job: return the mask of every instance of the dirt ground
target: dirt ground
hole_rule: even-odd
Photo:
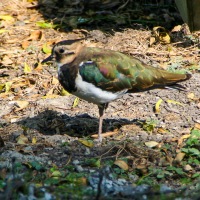
[[[185,147],[187,139],[191,136],[191,130],[200,130],[200,88],[199,43],[193,41],[199,38],[199,34],[183,35],[179,32],[172,33],[177,42],[166,44],[157,43],[151,46],[149,44],[152,32],[142,27],[138,29],[127,28],[122,30],[114,30],[110,33],[106,33],[99,30],[74,29],[66,32],[62,31],[58,28],[43,28],[36,23],[44,20],[43,15],[39,12],[35,3],[17,0],[7,1],[2,0],[0,4],[0,139],[0,176],[2,183],[10,175],[14,163],[22,163],[25,168],[21,171],[34,168],[32,172],[37,177],[39,172],[31,163],[36,162],[47,168],[46,176],[51,177],[49,169],[55,168],[61,171],[67,166],[73,166],[73,171],[90,174],[96,170],[118,160],[126,160],[118,164],[110,165],[114,172],[117,165],[123,172],[117,176],[124,175],[125,179],[132,182],[153,181],[153,183],[162,184],[175,188],[185,185],[180,180],[190,179],[189,183],[193,182],[192,176],[200,174],[200,163],[189,163],[187,154],[181,159],[176,157],[181,154],[181,148]],[[186,91],[179,91],[175,89],[155,90],[134,94],[126,94],[122,98],[110,103],[105,115],[103,130],[104,134],[108,132],[113,136],[104,137],[102,146],[97,145],[94,139],[98,129],[98,110],[96,106],[82,100],[78,100],[72,95],[62,96],[62,89],[58,82],[56,68],[52,66],[40,65],[41,61],[48,56],[47,51],[52,44],[61,40],[85,37],[85,34],[89,36],[86,40],[88,44],[129,54],[138,58],[148,64],[173,71],[187,71],[192,74],[192,78],[180,84],[186,87]],[[94,166],[86,161],[90,159],[96,159],[101,161],[100,166]],[[7,195],[8,189],[1,185],[0,192]],[[176,169],[181,169],[186,175],[175,173]],[[160,172],[151,172],[154,167]],[[157,176],[166,172],[161,179]],[[194,159],[199,160],[199,155],[195,155]],[[38,183],[35,179],[28,182]],[[175,167],[171,171],[167,167]],[[132,180],[130,174],[136,178]],[[88,185],[83,181],[83,186]],[[170,171],[171,175],[166,174]],[[143,177],[149,177],[148,180]]]

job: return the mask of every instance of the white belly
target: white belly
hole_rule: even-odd
[[[78,75],[75,81],[76,83],[77,91],[72,93],[73,94],[80,98],[92,103],[97,104],[109,103],[109,102],[114,100],[122,96],[128,90],[124,90],[119,92],[114,93],[106,91],[104,91],[101,89],[94,86],[93,84],[83,81],[82,77],[79,75]]]

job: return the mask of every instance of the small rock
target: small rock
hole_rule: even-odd
[[[188,164],[184,166],[184,171],[186,171],[187,172],[192,170],[193,168]]]
[[[78,165],[80,163],[79,160],[75,160],[72,162],[74,165]]]
[[[86,147],[84,154],[86,155],[90,155],[91,153],[90,148],[88,148]]]
[[[84,170],[81,165],[76,165],[75,167],[78,173],[79,172],[83,172]]]
[[[175,191],[173,190],[169,187],[165,185],[161,185],[160,190],[161,193],[169,193]]]
[[[128,175],[130,180],[132,181],[130,182],[135,182],[139,180],[139,176],[137,175],[130,174]]]

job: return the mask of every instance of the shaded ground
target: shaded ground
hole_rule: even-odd
[[[82,199],[92,195],[98,200],[102,195],[129,198],[142,199],[141,194],[150,194],[152,199],[158,192],[170,193],[171,197],[177,193],[176,188],[182,187],[186,184],[190,184],[195,198],[195,190],[198,194],[198,183],[197,179],[200,174],[199,132],[200,126],[200,93],[199,52],[198,33],[191,35],[185,35],[180,31],[173,33],[172,37],[177,42],[166,45],[158,43],[149,48],[151,31],[144,29],[126,29],[108,34],[95,30],[76,29],[69,32],[60,32],[51,28],[41,28],[37,22],[43,20],[43,16],[26,1],[1,1],[0,17],[1,25],[0,40],[0,137],[0,197],[9,199],[12,192],[15,197],[26,198],[31,195],[38,197],[49,194],[49,199],[54,199],[54,195],[60,198]],[[84,37],[86,33],[90,36],[87,40],[88,45],[111,49],[129,54],[138,58],[151,65],[174,71],[190,71],[194,76],[188,81],[181,84],[187,88],[187,91],[167,90],[155,90],[138,94],[128,94],[109,105],[104,121],[103,132],[110,132],[113,136],[104,138],[102,146],[97,146],[91,136],[97,133],[98,123],[98,112],[97,107],[82,100],[77,101],[73,95],[61,96],[62,90],[56,78],[56,69],[52,66],[42,65],[38,63],[47,56],[48,47],[59,40]],[[143,185],[139,188],[142,192],[131,193],[133,185],[147,184],[147,187]],[[88,189],[84,193],[80,188],[80,194],[73,194],[73,190],[77,191],[78,187]],[[161,185],[159,192],[153,188],[147,188],[153,185]],[[164,100],[158,105],[159,99]],[[114,188],[112,193],[108,188]],[[100,189],[101,184],[106,187]],[[104,183],[100,178],[104,177]],[[161,187],[164,183],[164,189]]]

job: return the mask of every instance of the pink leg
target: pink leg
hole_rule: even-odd
[[[108,106],[108,104],[104,104],[100,106],[98,106],[99,110],[99,123],[98,136],[98,140],[100,144],[102,141],[102,131],[103,119],[104,115],[103,117],[105,111]]]

